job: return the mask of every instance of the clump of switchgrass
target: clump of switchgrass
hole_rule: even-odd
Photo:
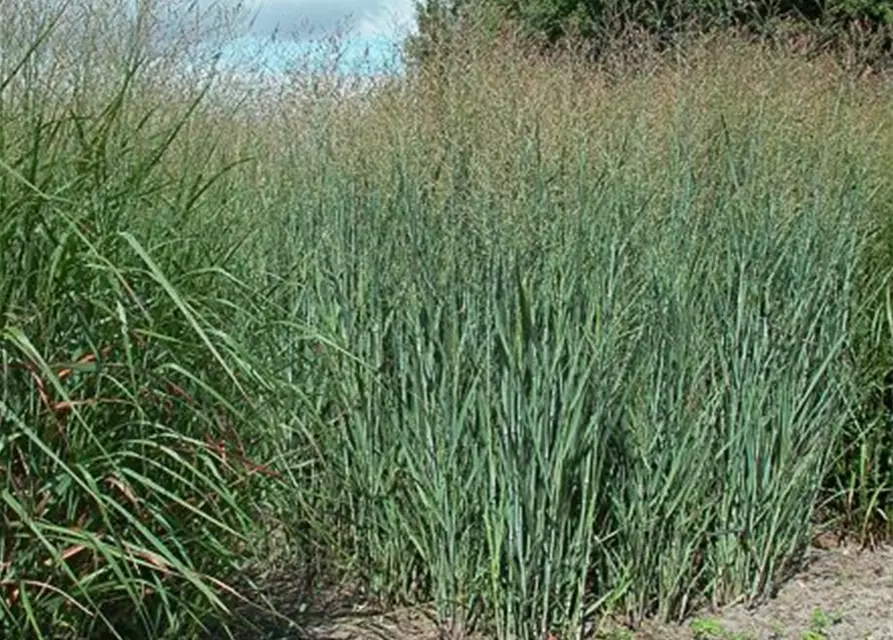
[[[716,41],[623,82],[567,57],[544,58],[504,41],[502,48],[476,49],[472,40],[441,63],[327,115],[324,144],[295,136],[275,141],[276,152],[304,163],[270,170],[288,182],[270,230],[290,255],[303,254],[299,277],[277,293],[299,326],[313,326],[329,339],[306,352],[292,378],[323,422],[311,431],[322,460],[309,503],[320,517],[314,536],[347,556],[355,575],[381,595],[401,600],[431,597],[455,633],[477,621],[505,638],[577,629],[607,602],[636,620],[647,614],[681,615],[700,602],[763,598],[783,578],[808,544],[827,473],[855,430],[854,410],[866,397],[859,383],[865,346],[853,340],[868,305],[869,243],[877,226],[883,165],[871,131],[886,122],[876,105],[889,103],[882,90],[855,86],[827,60],[809,62],[760,45]],[[290,329],[281,338],[294,349]]]

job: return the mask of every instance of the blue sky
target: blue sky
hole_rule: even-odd
[[[395,69],[398,62],[397,49],[404,36],[414,28],[414,0],[248,0],[245,7],[253,19],[243,36],[227,44],[223,51],[225,60],[255,66],[259,63],[266,71],[274,74],[288,66],[291,59],[320,60],[325,56],[322,41],[331,34],[341,33],[343,57],[340,64],[340,70],[348,73],[379,73]]]

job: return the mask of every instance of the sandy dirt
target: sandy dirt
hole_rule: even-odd
[[[700,612],[681,625],[647,624],[637,631],[620,630],[587,636],[595,640],[893,640],[893,548],[864,551],[854,547],[811,549],[806,561],[804,569],[781,588],[775,598],[756,608],[732,607],[716,612]],[[267,620],[264,629],[237,635],[238,640],[289,640],[304,639],[327,640],[451,640],[451,634],[437,626],[428,612],[420,609],[411,609],[379,614],[354,605],[345,609],[342,604],[339,610],[311,617],[304,614],[295,615],[300,625],[283,624],[283,619]]]
[[[809,640],[893,640],[893,549],[887,548],[874,551],[864,551],[851,547],[811,550],[805,569],[782,587],[775,598],[752,610],[741,607],[733,607],[714,614],[704,612],[680,626],[652,626],[632,636],[638,640],[686,640],[694,638],[715,638],[723,640],[779,640],[783,638]],[[701,636],[696,635],[692,628],[701,626]]]

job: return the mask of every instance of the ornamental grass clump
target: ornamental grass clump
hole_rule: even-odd
[[[157,31],[178,22],[100,2],[85,23],[73,3],[0,21],[8,47],[0,58],[0,633],[13,637],[197,637],[232,622],[232,606],[260,598],[258,577],[278,570],[277,599],[300,613],[318,596],[352,590],[384,606],[431,604],[438,624],[457,638],[475,629],[502,638],[580,635],[610,613],[635,624],[646,617],[681,618],[700,605],[762,600],[793,570],[820,522],[842,521],[867,538],[890,511],[890,444],[875,386],[890,367],[889,242],[890,91],[867,80],[851,80],[827,59],[805,60],[777,47],[716,38],[637,68],[619,58],[593,65],[571,52],[545,56],[510,37],[480,48],[472,32],[435,66],[340,89],[311,74],[267,92],[246,88],[245,78],[215,72],[208,37]],[[177,46],[209,64],[178,65]],[[118,38],[97,38],[110,24],[121,28]]]

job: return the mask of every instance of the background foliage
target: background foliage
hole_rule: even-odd
[[[486,30],[494,37],[507,21],[517,25],[527,35],[550,47],[567,38],[585,40],[593,53],[601,52],[606,44],[619,34],[631,30],[655,36],[665,43],[675,42],[682,36],[733,27],[741,31],[767,36],[811,30],[823,34],[823,40],[838,43],[847,42],[852,38],[851,30],[855,26],[863,39],[868,33],[881,40],[881,49],[889,50],[889,33],[893,23],[893,2],[887,0],[692,0],[430,0],[417,3],[418,33],[407,41],[407,51],[412,58],[420,60],[430,56],[434,47],[453,31],[473,28]]]

